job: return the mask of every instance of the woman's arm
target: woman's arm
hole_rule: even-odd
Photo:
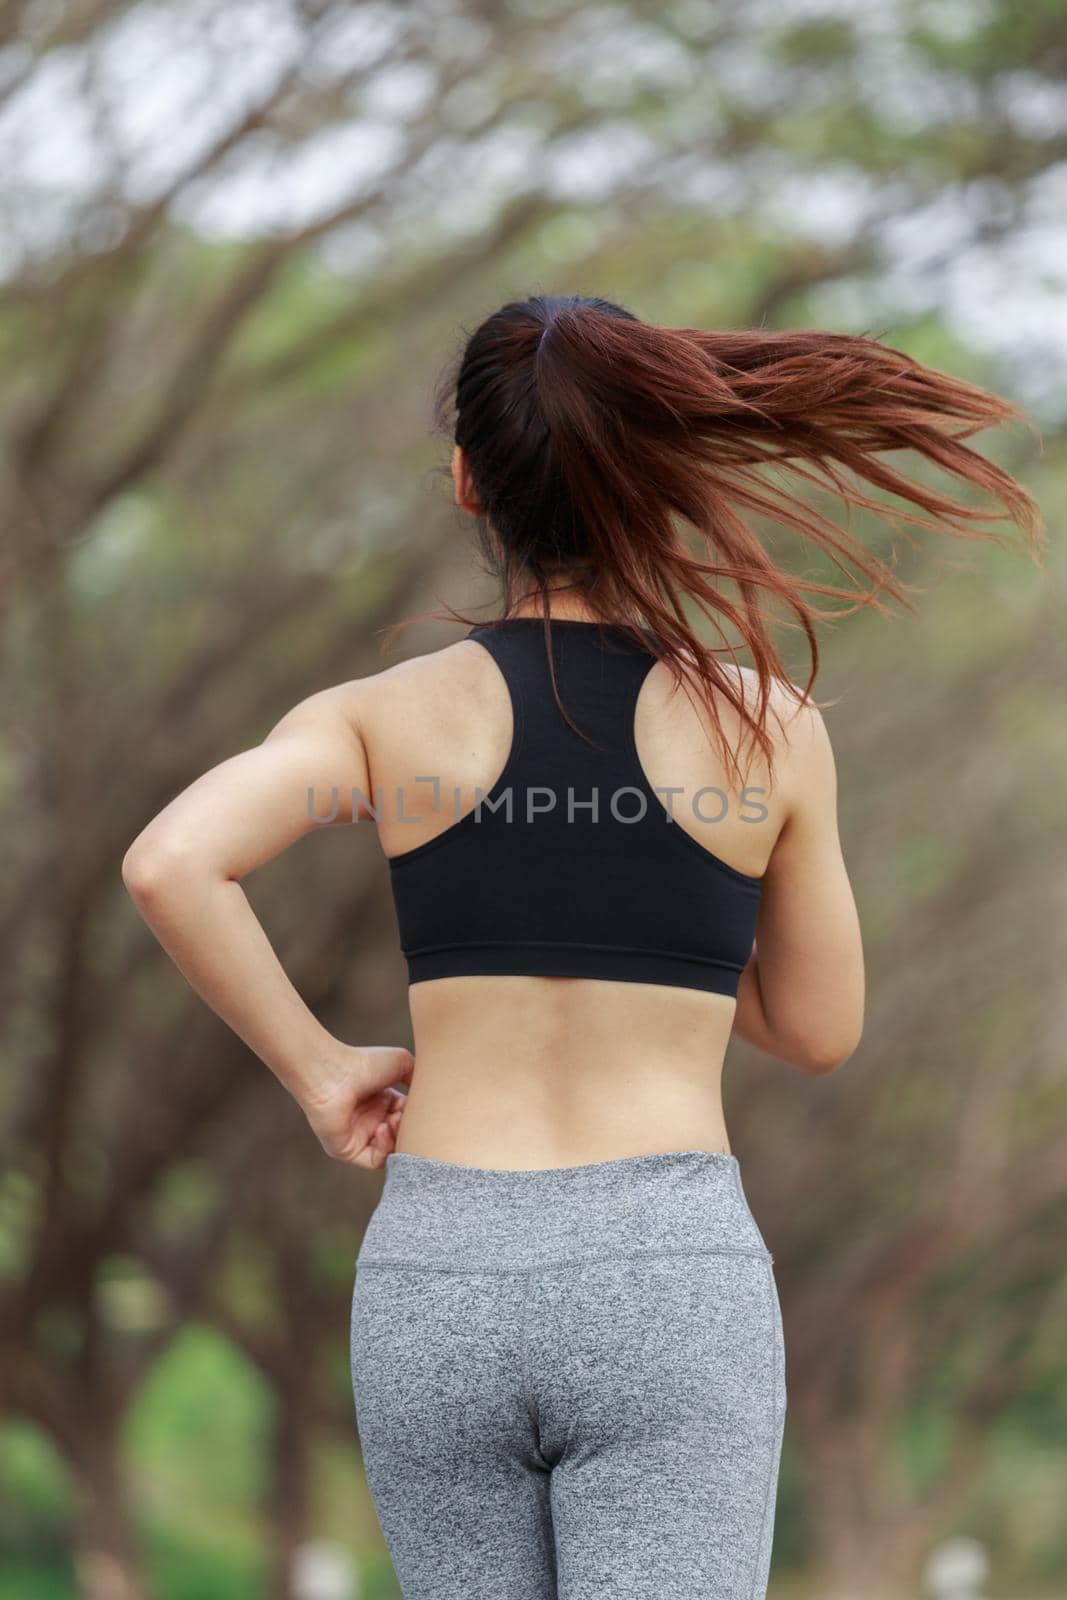
[[[337,1041],[316,1019],[289,980],[239,882],[316,826],[336,808],[335,824],[353,821],[352,791],[371,796],[367,760],[358,727],[358,682],[314,694],[285,715],[259,746],[232,757],[204,774],[166,806],[129,846],[122,864],[123,880],[144,919],[193,988],[267,1065],[303,1108],[322,1145],[331,1155],[365,1166],[380,1166],[392,1145],[404,1098],[390,1087],[407,1081],[414,1063],[409,1051],[387,1047],[354,1048]]]
[[[790,800],[785,821],[766,870],[754,950],[740,980],[734,1028],[747,1042],[810,1074],[826,1074],[844,1063],[855,1050],[862,1036],[864,1009],[864,961],[858,916],[843,857],[838,830],[836,770],[829,737],[821,714],[814,708],[804,708],[793,717],[787,761]]]

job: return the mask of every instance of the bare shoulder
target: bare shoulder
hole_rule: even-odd
[[[774,745],[776,757],[785,757],[792,753],[799,754],[826,738],[825,724],[820,709],[809,701],[805,702],[802,687],[787,679],[773,678],[769,681],[766,702],[766,727]],[[760,714],[760,678],[755,669],[720,660],[720,669],[734,680],[740,692],[740,702],[752,717]]]
[[[473,641],[462,639],[441,648],[406,658],[380,670],[343,683],[328,691],[356,729],[395,726],[395,719],[433,718],[447,713],[457,700],[478,693],[485,680],[486,653]]]
[[[774,677],[768,686],[765,727],[772,744],[775,766],[787,803],[803,803],[804,797],[824,794],[835,782],[834,757],[824,716],[819,707],[804,698],[803,687],[789,680]],[[737,677],[744,704],[750,715],[757,716],[760,710],[760,685],[758,673],[752,668],[727,666]]]

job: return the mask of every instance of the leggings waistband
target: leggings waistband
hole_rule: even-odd
[[[744,1195],[738,1159],[731,1153],[692,1149],[640,1155],[568,1167],[523,1169],[473,1167],[404,1152],[391,1152],[386,1159],[384,1186],[358,1252],[356,1266],[402,1266],[443,1270],[520,1271],[616,1256],[741,1252],[773,1260]]]

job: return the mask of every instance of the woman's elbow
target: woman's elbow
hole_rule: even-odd
[[[836,1035],[826,1034],[801,1044],[786,1057],[790,1063],[811,1077],[823,1077],[835,1072],[852,1058],[861,1043],[863,1029],[862,1025],[849,1032]]]
[[[189,866],[188,853],[176,840],[165,840],[142,833],[128,848],[123,858],[121,869],[122,881],[132,899],[139,905],[155,903],[171,891],[175,884],[188,874]]]
[[[808,1052],[797,1057],[790,1057],[790,1064],[796,1066],[808,1076],[821,1077],[831,1074],[847,1063],[854,1054],[859,1041],[854,1045],[839,1049],[823,1049]]]

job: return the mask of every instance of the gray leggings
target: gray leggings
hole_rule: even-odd
[[[368,1485],[405,1600],[763,1600],[767,1587],[786,1396],[782,1326],[771,1256],[744,1195],[736,1156],[683,1149],[564,1168],[521,1170],[477,1168],[396,1151],[387,1157],[384,1189],[357,1256],[351,1320],[351,1368],[357,1427]]]

